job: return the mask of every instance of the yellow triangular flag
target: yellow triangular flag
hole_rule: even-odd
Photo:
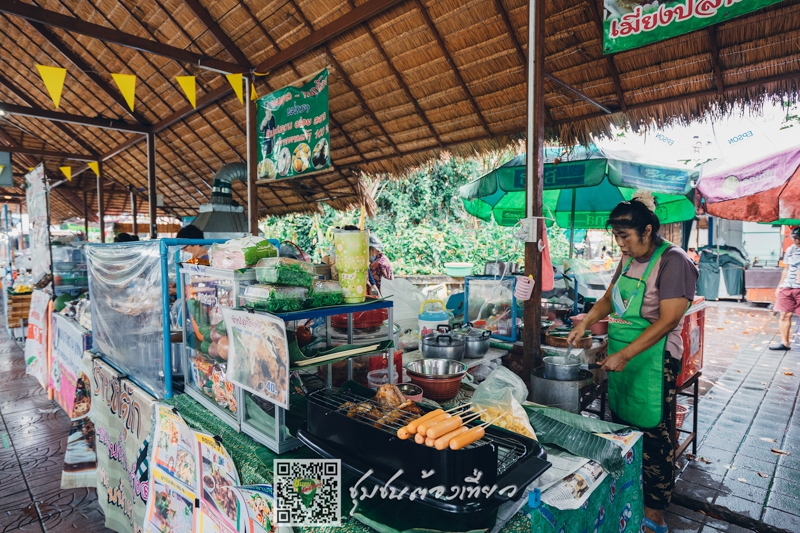
[[[0,165],[0,173],[1,175],[4,169],[5,165]]]
[[[50,96],[54,103],[56,109],[59,109],[60,100],[62,93],[65,80],[66,72],[65,68],[46,66],[37,64],[36,66]]]
[[[251,85],[251,94],[250,99],[251,101],[256,100],[260,97],[258,96],[254,82]]]
[[[127,74],[117,74],[111,73],[112,77],[117,85],[132,112],[134,109],[136,76]]]
[[[226,77],[236,94],[241,104],[244,104],[243,91],[243,76],[240,72],[240,74],[226,74]]]
[[[99,167],[99,163],[96,161],[92,161],[87,163],[87,165],[98,177],[100,174]]]
[[[195,76],[176,76],[176,79],[179,83],[191,105],[196,109],[196,80]]]
[[[67,181],[71,181],[72,176],[71,171],[71,167],[69,166],[62,166],[58,168],[62,171],[61,172],[66,176]]]

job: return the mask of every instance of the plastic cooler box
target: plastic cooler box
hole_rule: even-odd
[[[705,314],[706,306],[704,297],[697,297],[690,308],[685,315],[681,332],[681,336],[683,343],[682,369],[676,380],[676,384],[678,388],[703,368]]]

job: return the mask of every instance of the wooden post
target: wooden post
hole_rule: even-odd
[[[132,235],[138,235],[137,212],[136,195],[132,187],[130,193],[131,208],[132,218]]]
[[[543,181],[544,96],[544,80],[545,4],[544,0],[531,0],[529,7],[529,21],[528,30],[529,36],[527,102],[528,106],[526,184],[526,217],[542,217]],[[534,276],[535,283],[532,296],[524,305],[523,354],[523,378],[530,387],[530,377],[532,370],[542,364],[540,347],[542,274],[541,253],[536,242],[528,242],[525,246],[525,274]],[[537,242],[541,237],[545,224],[541,218],[537,218],[536,230]]]
[[[156,178],[155,151],[155,134],[152,132],[147,133],[147,167],[148,189],[148,207],[150,223],[149,235],[150,239],[156,239],[158,234],[157,223],[157,201]]]
[[[246,114],[247,174],[247,197],[248,229],[252,236],[258,236],[258,194],[256,182],[257,178],[257,151],[255,130],[256,126],[256,102],[251,99],[252,86],[250,81],[245,78],[246,91],[245,96],[247,108]]]
[[[100,242],[105,244],[105,232],[104,209],[104,195],[102,179],[103,167],[103,162],[98,160],[98,173],[96,182],[97,186],[98,219],[100,234]]]

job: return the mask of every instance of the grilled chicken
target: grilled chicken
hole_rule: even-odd
[[[372,398],[376,401],[389,406],[397,408],[406,401],[405,397],[395,385],[385,384],[380,386],[374,398]]]

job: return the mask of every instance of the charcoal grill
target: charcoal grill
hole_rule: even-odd
[[[365,403],[386,415],[398,412],[390,407],[349,391],[321,389],[308,395],[308,416],[307,429],[298,430],[299,439],[323,457],[341,459],[343,466],[369,481],[361,486],[387,485],[399,492],[405,489],[407,497],[416,491],[427,491],[424,499],[414,501],[451,513],[482,513],[488,510],[493,511],[505,501],[521,497],[525,488],[551,466],[546,460],[546,453],[537,441],[494,426],[488,426],[482,439],[460,450],[440,450],[396,437],[396,431],[419,416],[404,412],[395,419],[376,426],[376,421],[360,414],[348,416],[349,406],[343,407],[345,403],[356,404]],[[463,491],[455,499],[451,487],[476,487],[486,488],[483,492]],[[445,493],[440,498],[433,494],[434,487],[446,487]],[[511,486],[517,487],[513,494],[499,490]],[[466,479],[476,477],[476,472],[481,473],[477,483]],[[493,485],[497,489],[486,495]],[[466,425],[474,426],[478,421]]]

